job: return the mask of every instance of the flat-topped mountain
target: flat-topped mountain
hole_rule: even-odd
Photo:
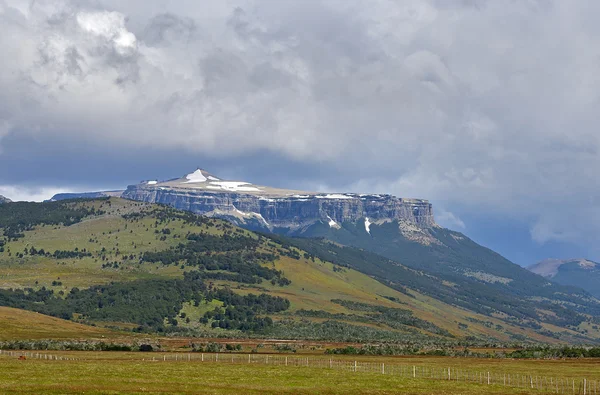
[[[543,276],[559,284],[577,286],[586,290],[595,296],[600,298],[600,264],[586,259],[579,258],[577,259],[547,259],[530,266],[527,268],[532,272]]]
[[[427,200],[399,198],[391,195],[344,193],[323,193],[285,189],[256,185],[245,181],[225,180],[202,169],[199,169],[183,177],[165,181],[151,180],[130,186],[121,196],[129,199],[147,202],[168,204],[176,208],[214,217],[226,218],[235,223],[255,228],[266,228],[270,231],[289,233],[301,231],[317,223],[327,224],[330,228],[339,228],[343,222],[361,222],[367,231],[372,223],[399,221],[422,227],[436,226],[433,215],[432,205]]]
[[[10,203],[11,201],[11,200],[1,195],[0,196],[0,204],[6,203]]]

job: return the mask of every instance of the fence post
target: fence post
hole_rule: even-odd
[[[201,356],[201,362],[204,362],[204,353],[202,353]]]
[[[487,384],[490,385],[490,373],[488,370]]]
[[[416,378],[416,366],[413,366],[413,378]]]
[[[357,361],[354,361],[354,372],[357,372]]]
[[[451,371],[449,366],[448,371],[448,380],[451,380]]]
[[[385,363],[382,363],[382,374],[385,374]]]

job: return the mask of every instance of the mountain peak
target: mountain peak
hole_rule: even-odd
[[[557,259],[550,258],[541,261],[528,267],[529,270],[537,274],[541,275],[545,277],[552,278],[556,276],[559,271],[560,267],[567,264],[575,264],[583,269],[591,269],[595,268],[600,265],[595,262],[583,258]]]
[[[205,170],[198,167],[195,171],[191,173],[184,176],[185,179],[188,180],[187,183],[205,182],[210,181],[221,181],[222,179],[218,177],[217,177]]]
[[[11,200],[1,195],[0,196],[0,204],[7,203],[13,202]]]

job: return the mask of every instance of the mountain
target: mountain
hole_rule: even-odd
[[[565,330],[574,331],[578,336],[595,337],[600,319],[600,301],[580,288],[556,284],[509,261],[500,255],[476,243],[463,234],[442,228],[435,223],[432,206],[427,200],[402,198],[381,194],[323,193],[282,189],[223,179],[204,170],[199,169],[183,177],[164,181],[152,180],[128,187],[122,194],[123,198],[150,203],[159,203],[203,215],[224,219],[250,230],[260,231],[267,237],[286,236],[279,242],[321,257],[340,266],[354,269],[401,293],[416,292],[449,305],[490,318],[500,318],[504,325],[528,328],[539,334],[552,337],[570,336]]]
[[[545,277],[559,284],[576,286],[584,289],[596,297],[600,298],[600,263],[595,262],[585,259],[567,259],[563,260],[555,259],[547,259],[527,267],[531,271]]]
[[[1,195],[0,196],[0,204],[6,203],[10,203],[11,201],[11,200]]]
[[[121,196],[129,199],[148,202],[167,204],[176,208],[214,217],[225,218],[237,224],[278,233],[300,232],[316,223],[324,223],[333,228],[339,228],[341,223],[362,221],[367,230],[370,223],[397,220],[420,226],[435,226],[431,204],[425,200],[399,198],[389,195],[342,193],[320,193],[276,188],[256,185],[242,181],[225,180],[204,170],[199,169],[183,177],[161,182],[156,180],[146,181],[136,185],[129,186]]]
[[[56,194],[50,199],[45,202],[55,201],[75,199],[89,199],[105,197],[112,197],[110,196],[119,197],[124,191],[101,191],[99,192],[93,192],[71,193],[62,193]]]
[[[39,203],[20,202],[0,207],[0,290],[0,305],[34,311],[83,323],[147,332],[169,332],[207,336],[246,336],[251,333],[257,336],[354,341],[398,341],[422,344],[454,344],[466,340],[471,344],[479,343],[528,341],[590,343],[600,338],[600,333],[593,328],[591,319],[569,308],[560,309],[561,317],[571,321],[550,320],[544,315],[521,322],[509,315],[478,309],[478,300],[462,305],[458,299],[460,287],[445,277],[418,270],[367,251],[330,242],[324,239],[294,238],[268,233],[259,234],[234,226],[226,221],[201,216],[167,207],[117,198],[101,198]],[[591,310],[597,307],[592,299],[586,306]],[[497,291],[490,287],[486,290],[491,294]],[[523,306],[531,306],[524,297]]]
[[[118,198],[76,200],[39,203],[22,202],[0,207],[0,306],[30,310],[83,323],[147,332],[170,332],[210,336],[243,336],[247,333],[278,338],[299,338],[362,341],[382,340],[441,344],[469,338],[471,342],[504,342],[528,340],[550,342],[592,342],[593,334],[585,336],[572,329],[560,328],[547,333],[507,322],[500,317],[489,317],[428,296],[429,290],[442,287],[445,280],[410,269],[371,253],[311,239],[292,239],[272,234],[262,235],[235,227],[226,221],[199,216],[162,205],[147,204]],[[403,270],[403,279],[391,286],[354,268],[369,270],[369,265],[380,267],[394,265]],[[293,245],[298,241],[305,243],[307,251]]]

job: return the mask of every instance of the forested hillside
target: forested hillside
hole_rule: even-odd
[[[467,303],[447,277],[412,268],[372,253],[329,243],[322,240],[296,239],[253,233],[221,220],[208,218],[162,206],[129,201],[117,197],[42,203],[10,203],[0,206],[0,305],[29,310],[84,323],[149,333],[174,333],[217,336],[254,336],[343,340],[379,340],[454,344],[466,341],[473,343],[539,341],[593,342],[598,332],[584,320],[574,325],[582,316],[563,306],[560,316],[544,321],[542,315],[535,316],[527,310],[530,306],[516,306],[504,314],[477,308],[476,302]]]

